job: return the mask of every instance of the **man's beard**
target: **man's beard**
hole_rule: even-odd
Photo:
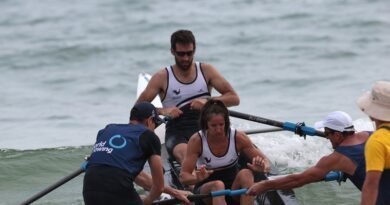
[[[175,56],[175,62],[177,66],[180,70],[187,71],[191,68],[193,60],[193,58],[190,59],[192,60],[184,61],[179,61]]]

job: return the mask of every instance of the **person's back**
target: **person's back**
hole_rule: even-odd
[[[83,194],[85,204],[97,205],[102,204],[134,205],[149,204],[159,196],[163,188],[163,179],[162,166],[160,158],[161,152],[161,145],[159,139],[153,132],[160,120],[153,105],[145,102],[136,104],[131,110],[130,124],[110,124],[98,132],[97,138],[87,165],[86,173],[84,177]],[[145,165],[147,160],[150,166],[153,180],[153,185],[149,194],[143,201],[135,190],[133,184]]]
[[[90,157],[88,161],[89,166],[95,166],[106,165],[116,167],[120,169],[126,170],[131,176],[132,181],[136,177],[143,168],[143,167],[146,162],[146,158],[142,157],[145,155],[139,144],[140,137],[144,132],[151,132],[145,126],[137,124],[138,125],[126,124],[109,124],[103,129],[99,131],[96,142],[93,148],[93,153]],[[112,160],[114,159],[124,159],[122,160]],[[148,133],[148,135],[153,135],[150,133]]]
[[[350,142],[347,142],[342,144],[335,148],[335,152],[337,152],[343,155],[348,158],[354,163],[356,164],[356,167],[353,173],[353,174],[344,173],[347,178],[350,179],[353,184],[360,190],[361,190],[364,182],[365,176],[365,171],[366,165],[365,167],[364,149],[366,142],[369,136],[373,132],[361,132],[359,133],[355,133],[351,138]]]

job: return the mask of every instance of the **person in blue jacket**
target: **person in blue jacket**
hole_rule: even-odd
[[[160,158],[161,152],[161,144],[159,139],[154,130],[162,121],[158,116],[156,108],[150,102],[140,102],[133,106],[130,115],[130,122],[127,124],[110,124],[98,132],[96,142],[93,147],[92,153],[88,161],[87,169],[84,177],[83,192],[84,201],[86,205],[112,204],[121,205],[140,205],[144,204],[148,205],[158,198],[164,190],[164,183],[162,163]],[[141,185],[147,185],[149,189],[149,194],[142,199],[138,194],[134,188],[133,182]],[[149,164],[151,172],[151,177],[145,177],[146,173],[142,171],[147,160]],[[182,194],[178,194],[183,201],[188,202]]]

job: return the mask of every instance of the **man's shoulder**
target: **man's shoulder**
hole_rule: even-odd
[[[208,72],[213,69],[215,68],[210,64],[205,62],[199,62],[200,64],[200,66],[203,72]]]
[[[165,66],[164,68],[162,68],[155,72],[152,76],[152,77],[157,76],[166,76],[167,74],[167,70]]]
[[[153,74],[150,81],[157,83],[156,82],[159,84],[166,81],[167,77],[167,70],[164,68],[163,68],[159,70]]]

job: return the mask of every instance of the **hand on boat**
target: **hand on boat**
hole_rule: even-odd
[[[189,205],[192,203],[188,200],[187,196],[192,195],[192,193],[188,191],[182,190],[176,190],[173,194],[172,196],[178,199],[183,202],[180,204],[185,205]]]
[[[213,170],[207,170],[205,166],[206,165],[202,165],[199,170],[195,171],[196,177],[198,182],[202,181],[208,178],[213,172]]]
[[[265,185],[263,181],[262,182],[258,182],[251,186],[248,190],[246,194],[253,196],[254,196],[266,191],[267,190]]]
[[[247,166],[254,171],[259,172],[263,172],[267,173],[271,171],[271,167],[269,162],[268,159],[263,158],[259,156],[257,156],[252,159],[252,163],[247,163]]]

